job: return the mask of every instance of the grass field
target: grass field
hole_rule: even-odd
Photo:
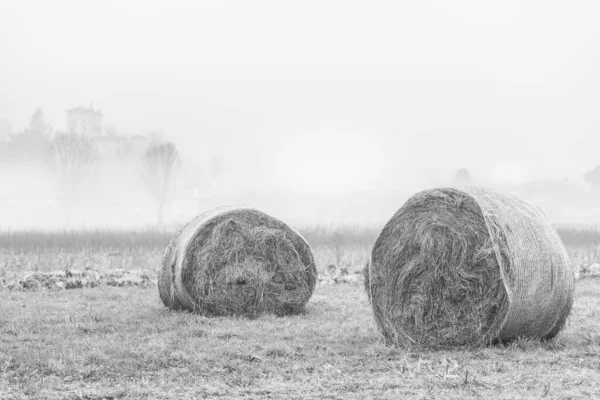
[[[218,398],[313,398],[317,399],[380,398],[485,398],[489,399],[522,398],[600,398],[600,279],[587,278],[578,280],[575,304],[566,329],[553,341],[546,343],[520,340],[508,345],[480,349],[431,352],[414,352],[386,347],[378,334],[361,282],[340,284],[319,283],[304,315],[286,317],[262,316],[256,319],[208,318],[188,313],[171,312],[162,305],[155,287],[116,287],[102,286],[88,289],[23,291],[0,289],[0,399],[177,399]],[[126,241],[96,234],[83,239],[81,235],[66,239],[57,235],[23,236],[13,234],[12,239],[3,241],[0,275],[5,281],[34,270],[45,271],[60,269],[143,269],[156,272],[166,236],[151,236],[140,234]],[[354,240],[342,234],[332,238],[324,234],[320,240],[313,238],[315,257],[321,274],[326,277],[329,264],[348,269],[350,274],[360,271],[368,257],[368,249],[357,234]],[[569,247],[574,263],[584,265],[595,260],[595,248],[588,243]]]

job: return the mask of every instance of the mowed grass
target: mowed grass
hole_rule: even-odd
[[[0,291],[0,399],[112,399],[295,398],[335,399],[462,398],[510,399],[531,398],[600,398],[600,280],[586,279],[578,282],[575,303],[567,328],[553,341],[546,343],[523,340],[507,345],[474,350],[419,352],[386,347],[378,334],[364,290],[360,285],[318,285],[304,315],[286,317],[262,316],[256,319],[208,318],[185,312],[171,312],[160,302],[156,288],[130,288],[101,287],[90,289],[28,292]],[[323,253],[316,257],[322,260],[335,256]]]

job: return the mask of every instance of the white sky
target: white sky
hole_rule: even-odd
[[[503,182],[579,176],[600,162],[600,2],[596,1],[424,1],[404,2],[348,1],[163,1],[1,0],[0,5],[0,119],[8,119],[16,131],[23,129],[36,106],[41,106],[56,129],[65,129],[65,108],[92,103],[122,132],[162,129],[176,140],[183,150],[202,159],[211,154],[221,155],[242,177],[255,178],[252,184],[274,185],[312,191],[334,191],[418,185],[445,177],[458,167],[466,167],[477,177]]]

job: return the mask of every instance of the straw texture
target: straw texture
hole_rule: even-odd
[[[158,287],[160,296],[166,306],[175,309],[185,309],[207,315],[239,315],[252,316],[267,312],[282,315],[301,312],[310,298],[316,285],[317,273],[313,255],[309,245],[300,234],[282,222],[255,209],[244,207],[222,207],[205,213],[188,223],[171,241],[164,252],[162,269],[159,275]]]
[[[574,278],[566,251],[556,232],[539,208],[521,199],[484,188],[467,187],[462,189],[433,189],[418,193],[409,199],[384,227],[373,247],[370,261],[365,268],[365,285],[378,327],[388,343],[401,346],[437,348],[484,345],[498,341],[507,341],[520,336],[549,339],[556,335],[564,325],[573,302]]]

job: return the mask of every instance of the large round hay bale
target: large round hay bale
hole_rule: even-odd
[[[407,347],[444,348],[458,346],[476,346],[523,337],[550,339],[558,333],[565,323],[573,302],[574,278],[565,248],[546,216],[539,208],[518,198],[482,188],[469,187],[462,189],[433,189],[418,193],[409,199],[386,224],[373,246],[370,261],[365,268],[365,286],[377,324],[387,343]]]
[[[221,207],[202,214],[190,222],[171,240],[164,253],[158,281],[159,294],[164,304],[173,309],[184,309],[210,316],[223,315],[244,315],[251,316],[263,313],[282,315],[301,312],[313,293],[317,279],[317,271],[311,248],[300,234],[284,223],[255,209],[244,207]]]

